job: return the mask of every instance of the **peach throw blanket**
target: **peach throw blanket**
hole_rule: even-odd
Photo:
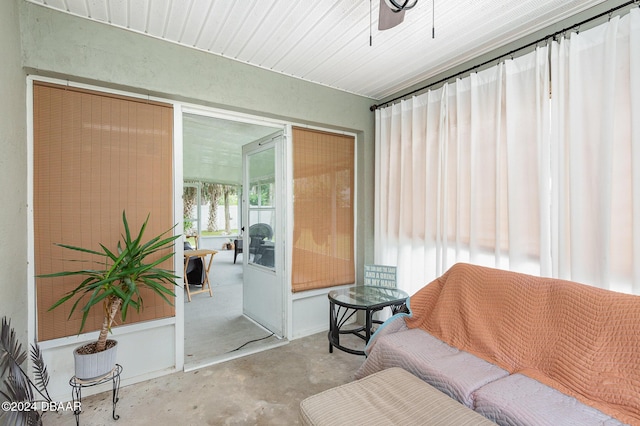
[[[406,319],[408,328],[421,328],[449,344],[480,357],[512,373],[521,373],[557,389],[626,423],[640,424],[640,296],[627,295],[558,279],[543,278],[466,264],[456,264],[446,273],[410,297],[412,316]]]

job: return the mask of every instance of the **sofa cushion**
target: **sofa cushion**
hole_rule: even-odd
[[[622,425],[619,421],[594,408],[581,403],[577,400],[537,381],[521,374],[514,374],[481,387],[475,393],[475,411],[500,425],[547,425],[551,426],[568,425],[584,426],[591,425]]]
[[[494,425],[491,422],[407,372],[399,368],[391,368],[350,383],[331,389],[304,399],[300,405],[300,419],[302,424],[318,426],[366,425],[446,425],[467,426]]]
[[[473,392],[482,386],[508,375],[506,371],[479,358],[450,346],[420,329],[412,329],[382,336],[377,342],[366,361],[356,373],[356,378],[360,378],[384,369],[392,367],[401,367],[453,398],[469,407],[473,407]]]

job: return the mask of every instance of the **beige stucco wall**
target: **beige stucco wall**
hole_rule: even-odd
[[[359,170],[357,182],[359,188],[358,209],[357,262],[359,271],[363,269],[362,264],[373,261],[373,216],[374,114],[369,110],[372,100],[241,63],[95,22],[75,17],[26,2],[21,2],[20,17],[24,68],[33,74],[63,78],[168,98],[295,122],[354,132],[358,135],[357,159]]]
[[[9,317],[23,346],[27,344],[27,209],[27,156],[26,133],[26,91],[25,74],[21,67],[20,37],[18,0],[5,0],[0,2],[0,50],[2,57],[0,68],[0,154],[0,226],[0,315]]]

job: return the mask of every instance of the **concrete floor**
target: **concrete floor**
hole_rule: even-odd
[[[273,336],[268,337],[271,333],[243,316],[243,276],[241,263],[233,264],[233,251],[220,251],[214,256],[210,274],[210,278],[213,291],[213,298],[206,293],[194,295],[191,302],[185,302],[184,319],[185,340],[184,344],[185,364],[186,371],[205,366],[230,358],[229,353],[235,349],[250,341],[257,340],[245,346],[242,351],[254,350],[256,353],[261,347],[274,346],[283,342]]]
[[[243,425],[298,425],[299,402],[306,397],[351,381],[356,370],[365,358],[335,350],[333,354],[329,353],[326,333],[319,333],[311,336],[295,340],[284,346],[186,373],[180,372],[134,385],[121,388],[117,411],[120,418],[117,422],[111,418],[111,391],[84,398],[82,402],[83,412],[80,416],[80,423],[84,425]],[[48,426],[76,424],[72,412],[45,413],[44,424]],[[357,337],[347,336],[356,339],[352,344],[360,347]]]

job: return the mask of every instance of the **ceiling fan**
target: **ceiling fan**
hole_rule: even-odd
[[[403,22],[405,11],[411,9],[416,6],[418,0],[380,0],[378,27],[380,31],[392,28]],[[369,35],[369,45],[373,46],[373,38],[371,29],[372,25],[372,5],[372,0],[370,0],[370,12]],[[435,0],[432,0],[432,38],[435,38]]]
[[[380,0],[378,27],[379,30],[384,30],[392,28],[403,22],[405,11],[411,9],[416,5],[418,0]]]

